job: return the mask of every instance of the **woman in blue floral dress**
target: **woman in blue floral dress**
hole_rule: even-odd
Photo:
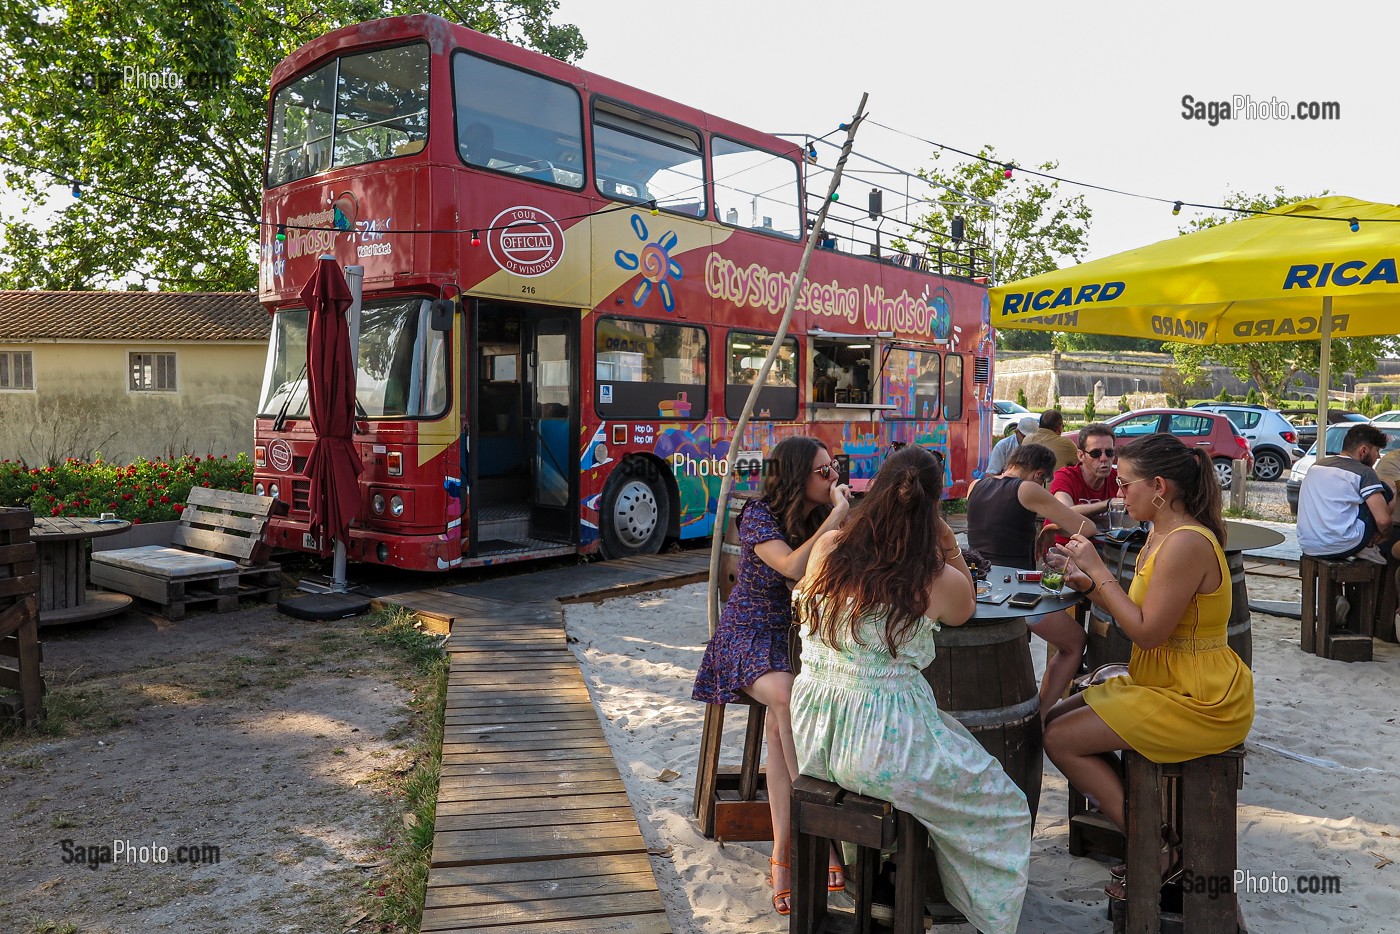
[[[910,445],[889,456],[841,531],[822,537],[793,596],[803,630],[802,671],[793,685],[791,713],[800,773],[835,783],[851,791],[890,802],[919,819],[928,830],[948,899],[982,934],[1015,934],[1027,884],[1031,822],[1025,797],[1001,767],[956,719],[941,712],[923,672],[935,655],[934,633],[943,625],[962,625],[975,610],[972,576],[950,530],[937,513],[943,474],[941,463],[925,449]]]
[[[790,914],[790,785],[798,774],[789,713],[793,677],[789,656],[789,631],[793,621],[789,581],[802,577],[814,543],[820,535],[839,528],[848,510],[850,488],[837,483],[839,471],[824,443],[809,437],[793,437],[776,444],[765,462],[764,493],[745,507],[737,520],[742,549],[735,587],[729,595],[698,671],[692,697],[705,703],[726,704],[736,701],[742,691],[766,706],[767,786],[774,840],[771,872],[775,910],[784,915]],[[835,892],[845,887],[839,857],[834,851],[828,887]]]

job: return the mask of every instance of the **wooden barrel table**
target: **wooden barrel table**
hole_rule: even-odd
[[[1283,540],[1282,535],[1269,529],[1227,520],[1227,540],[1225,551],[1231,584],[1232,602],[1227,631],[1227,643],[1247,665],[1252,667],[1252,632],[1243,551],[1270,546]],[[1084,665],[1091,671],[1105,664],[1125,663],[1129,660],[1132,644],[1107,611],[1094,604],[1091,610]],[[1142,542],[1119,543],[1103,540],[1098,547],[1109,570],[1115,575],[1126,593],[1135,575],[1137,559],[1142,548]]]

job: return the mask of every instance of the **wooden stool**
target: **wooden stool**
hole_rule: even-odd
[[[726,704],[707,704],[703,724],[702,741],[697,770],[693,809],[703,835],[708,838],[733,841],[772,840],[771,817],[761,764],[767,708],[744,693],[734,704],[747,706],[748,716],[741,765],[737,768],[719,766]]]
[[[871,907],[875,878],[881,862],[881,851],[896,847],[894,934],[922,934],[927,863],[929,857],[927,831],[911,814],[897,810],[888,802],[851,793],[835,784],[800,775],[792,789],[792,830],[795,850],[790,934],[814,934],[823,930],[827,915],[827,876],[830,841],[853,843],[857,848],[857,855],[846,884],[856,903],[856,932],[869,934],[872,927]]]
[[[1337,561],[1315,558],[1303,555],[1300,564],[1302,583],[1302,623],[1300,645],[1303,651],[1329,659],[1347,661],[1372,661],[1372,642],[1377,604],[1384,567],[1367,561]],[[1337,598],[1344,593],[1347,597],[1349,609],[1345,619],[1335,619]]]
[[[1157,764],[1130,750],[1123,752],[1127,785],[1126,900],[1111,900],[1110,907],[1114,934],[1173,934],[1184,931],[1193,934],[1242,934],[1246,930],[1233,886],[1236,863],[1236,792],[1242,786],[1244,750],[1241,745],[1225,752],[1177,763]],[[1163,896],[1175,900],[1177,884],[1159,889],[1159,856],[1163,840],[1160,830],[1166,823],[1180,841],[1184,872],[1179,889],[1181,912],[1163,910]]]

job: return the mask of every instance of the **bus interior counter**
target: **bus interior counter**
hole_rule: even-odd
[[[812,401],[819,403],[869,404],[871,361],[868,348],[840,342],[814,342]]]

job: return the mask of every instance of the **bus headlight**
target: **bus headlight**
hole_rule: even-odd
[[[266,495],[266,486],[260,481],[255,484],[254,491],[256,495],[261,496]]]
[[[372,510],[375,515],[383,515],[385,508],[385,497],[380,493],[375,493],[372,498]]]
[[[405,506],[402,497],[395,495],[390,498],[390,511],[391,515],[397,518],[403,515]]]
[[[275,499],[279,498],[279,494],[280,492],[279,487],[276,483],[272,483],[267,490],[269,490],[268,495]]]

